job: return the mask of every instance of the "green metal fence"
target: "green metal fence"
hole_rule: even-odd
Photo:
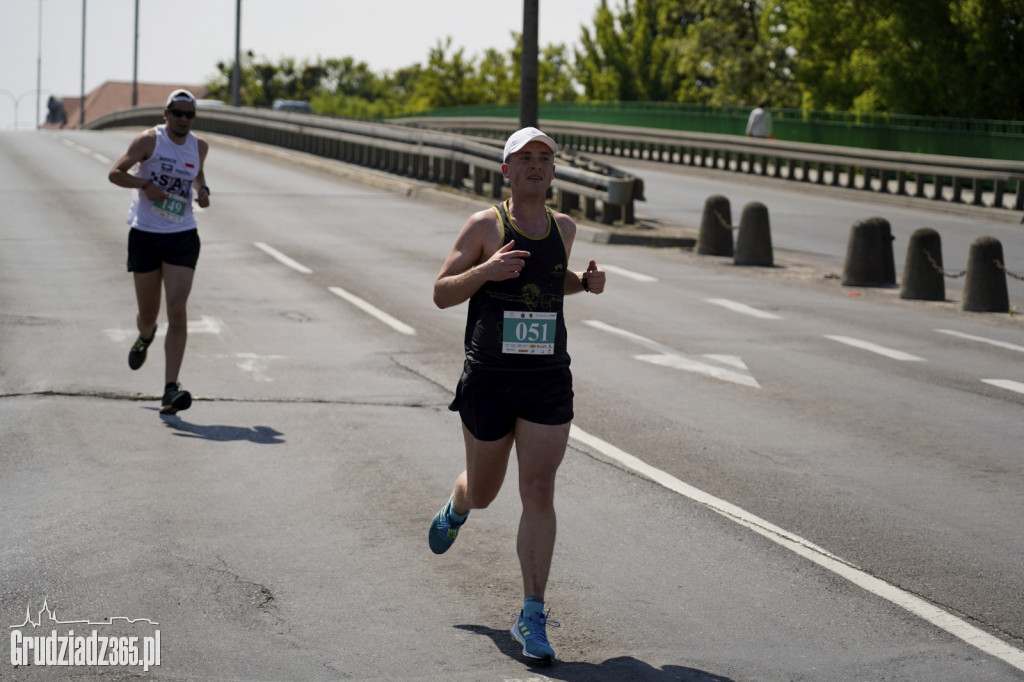
[[[782,140],[882,150],[1016,161],[1024,161],[1024,121],[1009,121],[877,114],[857,115],[843,112],[805,111],[794,109],[773,109],[773,136]],[[709,107],[685,104],[636,102],[632,103],[540,103],[538,116],[543,119],[612,125],[632,126],[707,133],[743,135],[750,107]],[[422,116],[473,116],[518,118],[518,104],[437,109]]]

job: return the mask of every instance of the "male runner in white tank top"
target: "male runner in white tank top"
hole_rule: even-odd
[[[163,290],[166,296],[168,325],[165,343],[165,383],[160,414],[174,414],[191,406],[191,394],[181,389],[178,379],[187,340],[187,305],[200,248],[196,220],[192,210],[193,196],[201,208],[209,206],[210,191],[206,184],[203,167],[209,145],[191,132],[196,112],[196,98],[186,90],[175,90],[169,97],[164,112],[165,123],[140,133],[107,175],[112,183],[133,190],[133,200],[129,213],[128,270],[133,273],[138,309],[136,319],[139,336],[129,353],[129,367],[135,371],[145,362],[148,347],[155,337]]]

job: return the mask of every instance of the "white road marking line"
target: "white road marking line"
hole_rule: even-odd
[[[235,365],[242,370],[251,374],[253,379],[257,381],[273,382],[273,379],[267,376],[266,372],[269,367],[271,361],[275,360],[286,359],[286,356],[278,355],[260,355],[253,353],[234,353]]]
[[[783,319],[781,316],[757,309],[749,305],[733,301],[728,299],[715,298],[713,299],[704,299],[708,302],[736,312],[762,319],[769,319],[776,320]]]
[[[66,145],[76,150],[77,151],[90,156],[101,163],[111,163],[112,160],[83,146],[77,144],[67,139],[62,138],[62,142]]]
[[[925,361],[924,359],[914,355],[882,346],[869,342],[845,336],[831,335],[824,335],[824,337],[847,345],[869,351],[895,360],[906,361]]]
[[[759,384],[739,357],[713,354],[700,356],[717,364],[712,364],[688,355],[650,339],[596,320],[585,320],[584,324],[628,339],[658,352],[654,355],[635,355],[634,358],[645,362],[699,374],[713,378],[754,388],[760,388]]]
[[[641,282],[658,282],[657,278],[645,274],[632,271],[612,265],[600,265],[599,267],[607,273],[612,273]]]
[[[1011,380],[995,379],[981,379],[985,383],[1001,388],[1019,393],[1024,394],[1024,383]]]
[[[824,549],[737,506],[713,496],[645,463],[639,459],[573,425],[570,431],[570,438],[597,451],[620,466],[672,491],[707,507],[718,513],[838,575],[867,591],[901,607],[967,643],[1019,670],[1024,671],[1024,652],[918,597],[867,573]]]
[[[190,320],[188,323],[188,331],[190,334],[199,333],[210,333],[219,335],[225,326],[221,320],[217,318],[209,316],[202,316],[197,320]],[[139,334],[137,329],[134,328],[130,329],[106,329],[104,331],[113,342],[120,343],[136,339]],[[165,325],[159,325],[155,337],[166,336],[167,329]]]
[[[255,242],[254,246],[263,251],[281,263],[303,274],[312,274],[312,270],[263,242]]]
[[[965,339],[982,342],[999,347],[1020,352],[1024,352],[1024,346],[1017,345],[1010,343],[964,333],[952,330],[944,329],[936,329],[935,331],[941,333],[950,335]]]
[[[330,292],[347,301],[401,333],[408,335],[416,335],[415,329],[408,325],[400,321],[362,299],[354,295],[339,287],[327,287]]]

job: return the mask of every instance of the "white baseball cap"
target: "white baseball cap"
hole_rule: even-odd
[[[526,127],[517,131],[510,136],[507,141],[504,148],[503,161],[507,161],[508,157],[521,149],[529,143],[533,141],[538,141],[542,142],[550,149],[553,154],[558,152],[558,147],[555,141],[537,128],[533,127]]]
[[[170,108],[174,102],[186,102],[195,106],[196,102],[196,99],[192,93],[184,89],[179,89],[172,92],[169,97],[165,106],[165,108]]]

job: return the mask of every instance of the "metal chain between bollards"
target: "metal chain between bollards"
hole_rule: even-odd
[[[998,268],[1011,277],[1019,280],[1024,281],[1024,275],[1014,273],[1008,270],[1005,266],[1000,260],[996,259],[994,262]]]
[[[936,262],[932,255],[927,249],[922,249],[928,260],[938,273],[946,277],[954,279],[964,276],[966,274],[966,270],[955,273],[948,273]]]
[[[719,226],[732,232],[733,227],[723,216],[719,211],[715,210],[713,213],[719,224]]]

